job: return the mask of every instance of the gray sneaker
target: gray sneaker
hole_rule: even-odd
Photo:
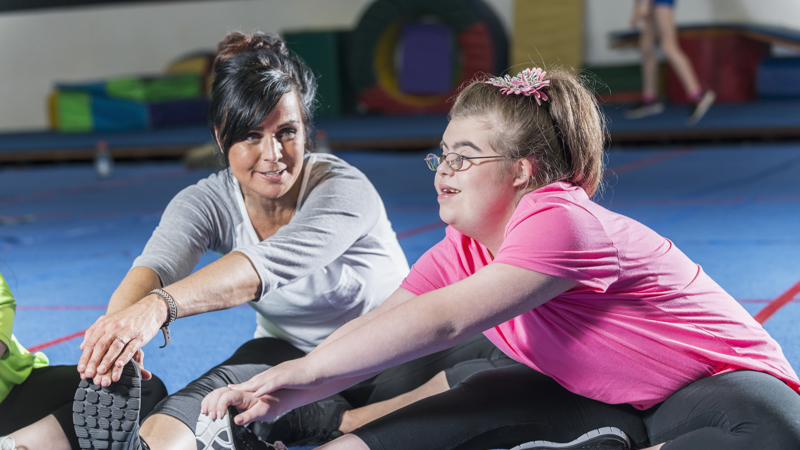
[[[567,443],[557,443],[546,441],[534,441],[525,443],[510,449],[513,450],[524,450],[528,449],[545,450],[630,450],[630,441],[627,435],[620,429],[613,427],[603,427],[584,434],[572,441]]]
[[[697,102],[693,103],[687,122],[688,125],[693,125],[700,121],[715,101],[716,97],[714,91],[705,91]]]
[[[140,450],[147,447],[139,437],[139,416],[141,405],[141,372],[137,363],[132,360],[123,368],[120,380],[107,387],[94,384],[90,379],[81,381],[74,397],[73,410],[73,422],[81,449],[124,450]]]
[[[663,112],[665,107],[664,103],[661,101],[653,101],[651,102],[641,102],[624,111],[625,118],[633,120],[634,119],[639,119],[644,117],[657,115]]]

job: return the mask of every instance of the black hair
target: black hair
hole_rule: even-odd
[[[219,43],[213,66],[214,77],[209,114],[209,124],[212,134],[217,138],[223,158],[224,166],[228,166],[228,151],[232,145],[242,140],[269,115],[285,93],[295,92],[300,101],[303,124],[305,131],[307,152],[313,150],[313,114],[315,107],[316,81],[312,71],[298,56],[290,52],[283,41],[275,34],[256,33],[249,35],[234,31]]]

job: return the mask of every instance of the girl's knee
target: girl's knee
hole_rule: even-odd
[[[369,450],[369,448],[361,439],[356,436],[351,434],[347,434],[317,448],[319,450]]]

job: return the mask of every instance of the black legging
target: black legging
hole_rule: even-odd
[[[387,370],[343,392],[343,396],[355,407],[362,406],[391,398],[419,387],[438,373],[444,371],[451,386],[481,370],[513,364],[518,364],[503,354],[484,335],[478,335],[456,346]],[[245,343],[227,360],[190,383],[184,388],[166,398],[150,414],[165,414],[179,419],[195,433],[202,399],[214,389],[233,383],[241,383],[279,363],[302,357],[305,353],[285,341],[273,338],[258,338]]]
[[[34,423],[50,414],[54,415],[69,440],[71,448],[80,448],[73,424],[73,399],[81,379],[76,366],[61,366],[48,366],[32,370],[27,379],[21,384],[14,387],[0,405],[0,436],[7,435],[24,427]],[[142,382],[141,418],[145,417],[167,393],[166,388],[161,380],[154,376],[151,380]]]
[[[525,442],[540,440],[563,443],[571,441],[590,430],[608,426],[616,427],[627,433],[636,449],[664,443],[662,450],[703,450],[800,449],[800,396],[780,380],[761,372],[739,371],[701,379],[678,391],[664,402],[645,411],[640,411],[627,404],[610,405],[571,393],[552,379],[525,366],[517,365],[484,371],[473,376],[446,392],[420,401],[359,428],[353,432],[373,450],[413,449],[418,450],[479,450],[513,447]]]

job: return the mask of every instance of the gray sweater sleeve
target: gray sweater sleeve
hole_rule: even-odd
[[[134,262],[133,267],[142,266],[149,267],[158,274],[164,287],[178,281],[189,275],[204,253],[211,250],[224,254],[234,251],[241,252],[250,259],[261,279],[263,295],[326,266],[349,251],[359,239],[365,238],[376,225],[383,207],[378,192],[361,172],[335,157],[324,155],[312,155],[313,166],[306,173],[306,188],[298,210],[290,223],[280,228],[276,234],[255,245],[234,248],[236,226],[243,221],[238,208],[233,185],[228,180],[228,173],[223,171],[184,189],[172,199],[142,254]]]
[[[225,184],[226,175],[221,172],[184,189],[171,200],[164,212],[159,224],[148,241],[141,255],[133,262],[133,267],[143,266],[151,268],[157,273],[164,287],[184,278],[190,274],[204,253],[212,249],[226,254],[232,245],[232,234],[233,220],[231,216],[231,208],[225,202],[228,196],[217,191]]]
[[[291,221],[272,236],[258,244],[233,249],[246,255],[260,274],[262,283],[262,296],[282,286],[322,268],[343,255],[360,239],[365,238],[376,225],[382,210],[382,205],[379,195],[365,175],[337,158],[324,155],[313,155],[314,166],[307,172],[307,188],[299,209]]]

